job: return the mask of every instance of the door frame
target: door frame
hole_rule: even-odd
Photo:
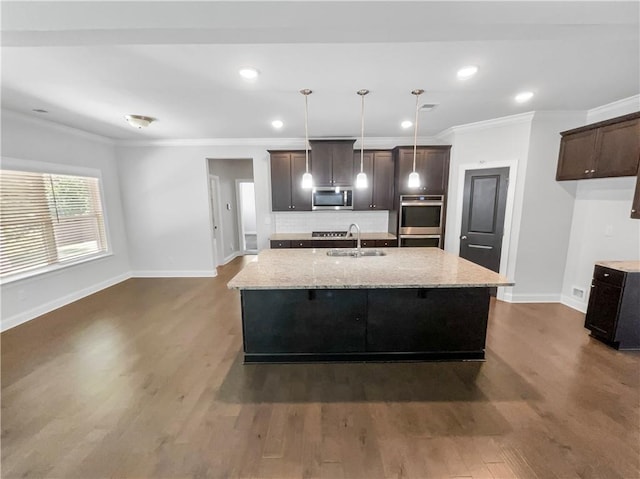
[[[462,223],[462,217],[464,197],[464,185],[466,172],[469,170],[477,170],[499,168],[509,168],[506,204],[501,250],[499,274],[512,279],[516,265],[509,264],[509,256],[512,237],[512,232],[515,202],[518,160],[514,159],[508,160],[488,162],[484,161],[461,164],[458,169],[458,187],[456,201],[456,206],[453,217],[453,226],[452,230],[456,233],[451,244],[451,251],[458,255],[460,250],[460,239]],[[504,300],[506,292],[506,287],[499,287],[497,291],[497,299]]]
[[[256,254],[258,250],[247,250],[246,247],[244,235],[245,234],[244,230],[242,214],[242,199],[240,193],[240,183],[250,183],[254,184],[254,204],[255,202],[255,183],[254,179],[235,179],[235,188],[237,212],[238,245],[242,247],[239,249],[241,255]],[[257,205],[253,204],[256,211],[256,231],[257,229]],[[256,235],[257,237],[257,230]]]
[[[218,175],[208,174],[208,180],[209,199],[210,211],[209,219],[210,225],[210,231],[214,262],[214,267],[222,265],[224,258],[224,240],[222,220],[221,200],[220,189],[220,180]],[[218,218],[218,235],[214,234],[215,225],[214,218]],[[212,189],[212,182],[215,183],[215,199],[214,197]]]

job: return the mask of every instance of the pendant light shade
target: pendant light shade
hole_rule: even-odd
[[[311,174],[309,171],[309,147],[308,124],[308,97],[313,91],[309,89],[304,89],[299,91],[305,98],[305,162],[305,172],[302,177],[302,183],[301,185],[303,189],[311,189],[313,186],[313,179]]]
[[[356,188],[362,189],[368,187],[368,181],[366,173],[363,170],[364,143],[364,101],[365,95],[369,94],[369,90],[365,89],[357,90],[357,94],[361,96],[361,138],[360,171],[357,175],[355,184]]]
[[[414,121],[414,138],[413,161],[413,165],[412,172],[409,176],[408,181],[408,188],[417,188],[421,186],[421,181],[419,175],[416,171],[417,138],[418,127],[419,113],[419,104],[418,106],[419,96],[425,91],[422,89],[417,89],[410,92],[416,96],[415,123]]]

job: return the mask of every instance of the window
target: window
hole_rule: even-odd
[[[6,170],[0,170],[0,277],[4,278],[11,275],[43,269],[53,265],[66,264],[107,251],[107,245],[99,178]]]

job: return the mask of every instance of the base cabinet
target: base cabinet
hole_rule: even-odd
[[[630,273],[601,266],[595,266],[587,312],[585,318],[585,328],[589,329],[594,337],[618,349],[640,349],[640,273]]]
[[[483,359],[489,307],[489,288],[475,287],[471,288],[384,289],[334,289],[266,290],[242,290],[241,297],[245,362],[351,361],[436,360],[454,360]]]

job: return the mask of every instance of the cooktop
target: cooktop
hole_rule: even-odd
[[[335,238],[346,237],[347,235],[347,231],[315,231],[311,233],[312,237],[316,238],[321,237]]]

